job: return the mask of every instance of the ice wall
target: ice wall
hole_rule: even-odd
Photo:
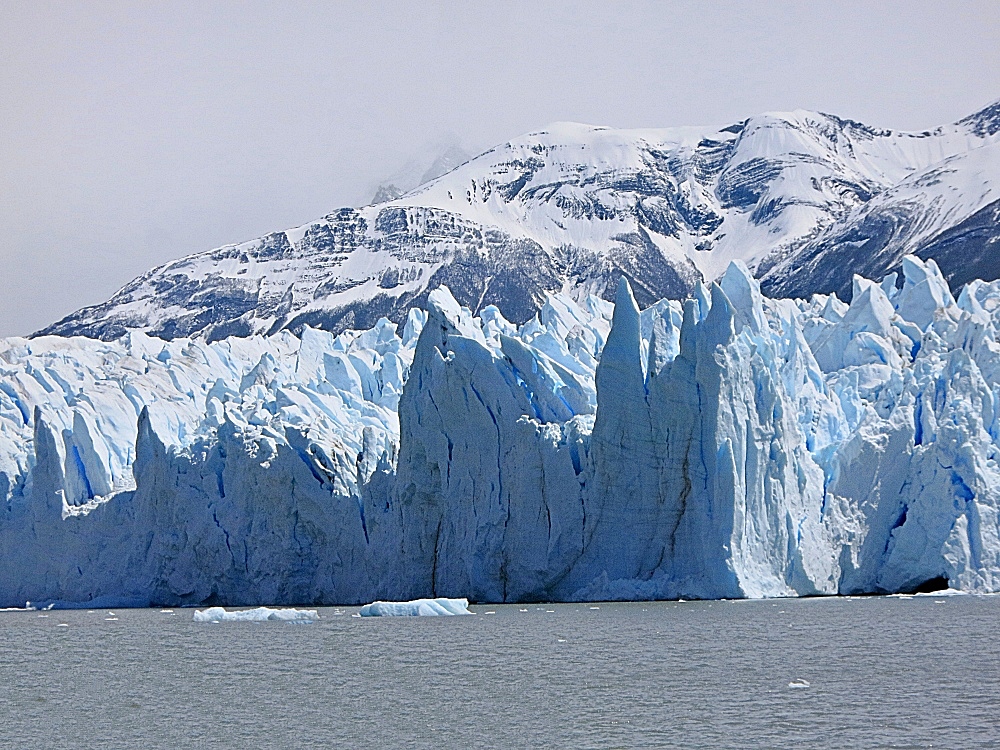
[[[781,380],[782,353],[774,352],[759,293],[749,274],[738,269],[724,281],[735,298],[742,292],[749,306],[738,315],[721,287],[715,285],[702,304],[664,305],[640,315],[626,281],[620,285],[610,333],[595,373],[598,406],[595,420],[580,414],[565,422],[541,419],[529,370],[465,332],[457,310],[432,299],[428,325],[417,347],[413,372],[399,409],[403,439],[393,502],[409,537],[403,549],[416,551],[425,578],[417,583],[449,597],[462,592],[482,600],[726,597],[837,593],[836,550],[822,517],[823,473],[806,448],[792,399]],[[644,344],[642,328],[651,330]]]
[[[664,301],[640,312],[624,279],[614,304],[552,295],[535,320],[516,328],[491,307],[475,317],[442,288],[430,294],[427,313],[413,312],[401,333],[386,320],[367,332],[287,334],[208,343],[198,340],[159,341],[136,333],[114,343],[62,338],[7,339],[0,348],[0,584],[0,607],[34,602],[169,604],[349,603],[445,596],[485,601],[751,597],[902,591],[945,585],[980,592],[1000,590],[1000,473],[995,459],[1000,438],[1000,283],[972,282],[955,301],[934,263],[907,258],[902,275],[877,284],[857,277],[850,306],[831,295],[796,301],[767,299],[741,264],[683,304]]]
[[[300,340],[288,334],[212,343],[182,340],[163,342],[137,333],[111,344],[82,339],[8,339],[0,355],[0,565],[0,601],[232,603],[327,601],[368,580],[360,488],[395,459],[398,440],[397,404],[425,315],[412,313],[401,338],[387,321],[364,333],[329,334],[306,329]]]

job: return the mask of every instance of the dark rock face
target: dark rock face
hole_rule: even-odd
[[[975,279],[1000,279],[1000,200],[987,206],[953,227],[943,232],[917,250],[916,254],[923,259],[934,258],[953,290]],[[1000,123],[1000,108],[998,108],[998,123]]]
[[[781,174],[783,165],[779,162],[758,157],[744,162],[725,172],[719,182],[717,192],[723,207],[748,209],[756,205],[764,193],[768,184]]]
[[[815,293],[836,293],[841,300],[851,300],[853,274],[859,274],[866,278],[879,279],[898,265],[905,251],[892,252],[890,242],[912,222],[912,215],[906,211],[890,212],[886,211],[866,216],[862,221],[836,236],[815,244],[797,256],[798,272],[792,275],[765,272],[761,280],[762,292],[773,297],[806,297]]]
[[[1000,99],[985,108],[970,116],[959,121],[959,124],[966,126],[974,133],[978,136],[983,137],[991,136],[1000,132]]]
[[[900,272],[902,256],[912,253],[925,260],[934,259],[954,292],[973,279],[991,280],[1000,278],[1000,200],[981,209],[963,221],[925,240],[915,243],[907,241],[907,233],[920,223],[924,206],[901,204],[869,215],[843,232],[816,244],[798,256],[798,273],[788,276],[765,271],[761,283],[763,293],[776,297],[805,297],[814,293],[836,293],[841,300],[851,301],[853,274],[878,280],[893,272]]]

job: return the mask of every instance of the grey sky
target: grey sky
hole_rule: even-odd
[[[31,3],[0,2],[0,335],[26,334],[81,306],[104,300],[131,278],[165,260],[307,222],[343,205],[364,203],[382,178],[456,140],[472,152],[559,119],[626,127],[727,124],[766,110],[818,109],[883,127],[923,129],[954,121],[1000,97],[1000,4],[992,2],[871,4],[743,3],[252,3]]]

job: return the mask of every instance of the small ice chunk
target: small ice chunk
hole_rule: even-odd
[[[290,621],[313,620],[319,619],[318,611],[314,610],[300,610],[292,608],[282,609],[274,609],[263,607],[248,610],[228,611],[221,607],[214,607],[194,612],[193,618],[195,622],[250,621]]]
[[[804,689],[810,687],[810,683],[806,680],[799,678],[801,679],[796,679],[788,683],[788,687],[792,689]]]
[[[918,592],[913,594],[912,597],[933,597],[935,598],[957,596],[965,596],[969,595],[969,592],[950,588],[929,592]]]
[[[437,598],[435,599],[421,599],[405,602],[389,602],[377,601],[363,606],[360,611],[360,616],[365,617],[390,616],[435,616],[468,615],[472,614],[468,609],[468,600],[464,598],[459,599]]]

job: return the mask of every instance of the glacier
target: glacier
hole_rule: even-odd
[[[412,309],[401,326],[384,318],[367,331],[284,330],[267,336],[157,339],[137,331],[111,342],[54,336],[0,341],[0,608],[32,603],[142,605],[356,604],[446,597],[485,602],[768,597],[907,592],[944,588],[980,593],[1000,591],[1000,343],[1000,282],[971,281],[956,298],[935,262],[906,255],[901,272],[877,282],[855,277],[849,305],[833,294],[794,300],[766,298],[747,266],[738,261],[684,302],[661,300],[640,311],[627,279],[620,279],[614,301],[551,292],[534,318],[515,326],[491,305],[474,314],[442,286],[428,293],[426,311]]]

